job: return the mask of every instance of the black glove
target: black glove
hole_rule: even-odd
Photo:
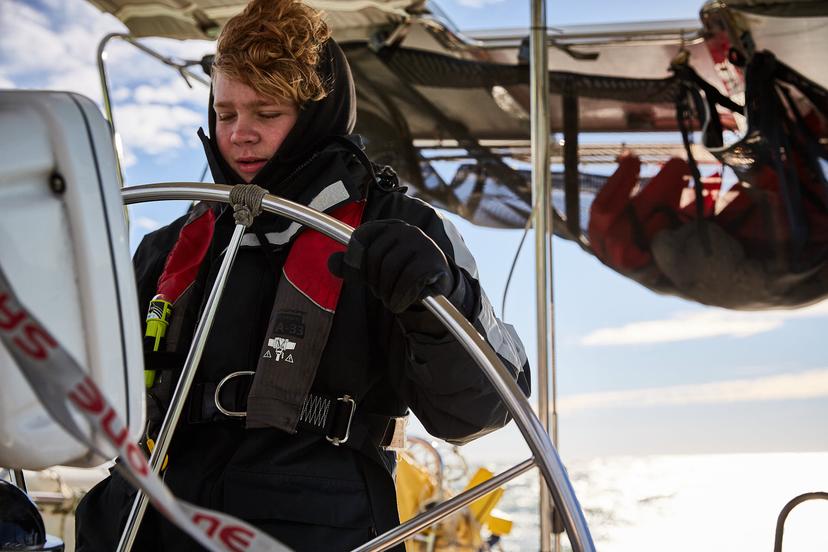
[[[332,254],[328,262],[329,269],[335,276],[364,283],[383,303],[387,309],[396,314],[402,313],[417,301],[429,295],[436,294],[448,295],[453,289],[455,283],[452,269],[443,253],[433,240],[421,230],[400,220],[378,220],[364,223],[353,232],[346,251]]]

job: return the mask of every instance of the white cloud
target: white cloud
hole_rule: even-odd
[[[0,87],[17,87],[31,89],[64,90],[83,94],[102,106],[102,94],[96,55],[99,41],[110,32],[125,32],[123,24],[110,15],[101,13],[84,0],[41,0],[37,5],[24,0],[0,0]],[[115,40],[108,44],[106,63],[113,102],[123,167],[127,168],[136,164],[142,154],[172,156],[180,149],[198,147],[195,128],[206,123],[208,89],[195,81],[191,89],[175,71],[123,41]],[[173,59],[198,59],[215,48],[212,42],[153,39],[144,42]],[[196,66],[192,71],[198,74],[202,70]]]
[[[828,316],[828,301],[796,310],[785,310],[750,312],[730,311],[718,309],[677,313],[668,319],[634,322],[621,326],[598,329],[583,337],[580,342],[584,346],[633,345],[674,342],[725,336],[736,337],[746,337],[770,331],[780,327],[788,320]]]
[[[208,88],[198,83],[193,83],[193,88],[189,87],[180,76],[174,75],[164,82],[153,84],[142,84],[133,90],[133,97],[136,102],[142,104],[163,104],[176,105],[185,101],[202,107],[206,110],[209,96]]]
[[[761,401],[797,400],[821,398],[828,398],[828,369],[817,369],[796,373],[699,384],[589,393],[562,397],[559,401],[559,410],[569,412],[610,408],[633,408],[703,404],[722,404]]]
[[[114,90],[111,95],[113,102],[123,102],[131,98],[132,92],[130,89],[123,87]]]
[[[481,8],[487,5],[495,4],[503,2],[505,0],[457,0],[458,5],[474,8]]]
[[[102,90],[97,70],[93,67],[77,67],[71,73],[67,72],[56,72],[51,74],[46,82],[42,87],[50,90],[62,90],[69,91],[84,95],[96,102],[99,106],[102,105]]]
[[[125,30],[123,25],[114,18],[99,12],[81,0],[63,0],[50,4],[48,12],[40,11],[18,0],[4,1],[0,5],[0,71],[20,87],[39,89],[66,90],[81,93],[100,103],[101,97],[99,78],[96,66],[96,51],[99,40],[109,32]]]
[[[131,150],[127,150],[122,152],[121,158],[122,168],[128,168],[133,166],[137,164],[138,160],[135,154]]]
[[[201,60],[204,55],[215,52],[215,43],[211,41],[195,40],[174,40],[162,38],[148,38],[143,40],[146,45],[152,48],[167,52],[172,56],[180,60],[187,60],[194,61]],[[197,74],[203,74],[199,66],[194,66],[190,69]]]
[[[48,70],[65,57],[66,47],[58,35],[49,29],[50,23],[46,17],[32,8],[15,2],[0,4],[0,21],[4,21],[0,29],[0,49],[3,53],[3,68],[10,73],[34,72]]]
[[[112,16],[101,13],[82,0],[45,0],[42,4],[48,11],[27,5],[26,0],[0,0],[0,86],[16,85],[20,87],[72,91],[89,97],[102,105],[102,92],[96,61],[97,46],[102,37],[111,32],[124,32],[124,26]],[[113,94],[116,125],[125,146],[125,165],[131,165],[136,159],[135,152],[142,151],[151,154],[166,153],[192,143],[189,137],[202,120],[207,108],[207,88],[197,83],[190,89],[174,71],[122,41],[113,41],[107,49],[107,67]],[[185,58],[198,59],[214,46],[204,41],[176,41],[159,39],[152,41],[152,46],[162,48],[164,54]],[[200,107],[198,113],[182,104]]]
[[[123,25],[112,17],[102,14],[81,0],[71,0],[60,3],[47,13],[39,11],[23,2],[13,0],[0,3],[0,62],[10,74],[25,74],[34,80],[43,75],[47,81],[55,73],[70,73],[83,66],[94,66],[98,41],[107,33],[124,30]]]
[[[140,228],[148,231],[152,231],[157,229],[162,226],[160,222],[152,218],[148,217],[139,217],[133,221],[132,221],[134,225]]]
[[[197,126],[203,123],[203,114],[182,106],[129,104],[120,108],[115,114],[115,121],[121,135],[126,151],[140,150],[148,154],[162,154],[184,146],[189,135],[194,133]]]

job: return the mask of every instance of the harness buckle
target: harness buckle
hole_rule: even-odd
[[[347,424],[345,428],[345,432],[343,437],[332,436],[326,435],[325,437],[327,441],[331,442],[334,446],[338,446],[347,442],[350,436],[350,431],[356,407],[356,404],[352,397],[346,394],[341,397],[337,398],[338,402],[346,402],[350,407]]]
[[[256,373],[253,371],[237,371],[229,374],[222,379],[217,385],[214,394],[214,404],[219,411],[226,416],[239,418],[246,417],[247,413],[246,411],[232,411],[223,407],[220,401],[220,394],[222,386],[226,384],[230,380],[236,377],[243,376],[252,376]]]

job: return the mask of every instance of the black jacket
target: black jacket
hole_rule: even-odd
[[[213,423],[181,423],[171,445],[165,480],[177,497],[248,520],[297,550],[350,549],[398,524],[393,485],[393,457],[375,447],[335,447],[319,435],[300,432],[294,436],[275,429],[245,429],[242,423],[227,420]],[[454,338],[426,310],[416,308],[394,317],[365,286],[344,282],[329,338],[311,390],[332,396],[355,396],[359,412],[392,416],[404,415],[410,408],[431,434],[459,445],[506,425],[510,416],[484,374]],[[368,194],[363,220],[400,219],[419,227],[441,247],[452,266],[457,284],[449,299],[467,316],[498,353],[525,392],[529,393],[529,371],[522,345],[511,328],[497,320],[490,303],[478,285],[474,260],[454,227],[428,205],[387,186],[379,186],[357,154],[340,144],[329,145],[296,175],[309,185],[296,199],[304,204],[319,187],[341,180],[352,195]],[[233,371],[256,369],[281,270],[291,244],[260,246],[270,236],[288,234],[288,222],[263,213],[249,231],[258,238],[246,238],[233,267],[197,375],[193,394]],[[147,354],[147,368],[177,369],[186,354],[195,320],[214,279],[233,226],[232,213],[227,209],[218,217],[213,244],[194,287],[188,313],[174,313],[188,319],[179,344],[169,352]],[[150,302],[168,254],[187,218],[182,218],[146,236],[135,254],[134,261],[142,312]],[[156,515],[147,516],[138,545],[149,550],[184,550],[190,540]],[[78,515],[90,517],[104,510],[111,497],[93,495]],[[79,519],[79,551],[96,550],[91,537],[84,540],[84,521]]]

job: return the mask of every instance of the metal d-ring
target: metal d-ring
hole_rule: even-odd
[[[220,392],[223,385],[227,382],[235,377],[249,375],[254,375],[255,371],[237,371],[229,374],[220,380],[216,387],[214,394],[214,403],[217,409],[223,414],[229,417],[246,417],[246,411],[233,411],[226,409],[221,405],[220,398]]]
[[[337,398],[337,401],[345,403],[349,405],[350,409],[344,436],[342,438],[325,435],[326,440],[330,442],[335,446],[339,446],[345,443],[349,440],[351,426],[356,408],[356,404],[353,398],[346,394],[342,397]]]

